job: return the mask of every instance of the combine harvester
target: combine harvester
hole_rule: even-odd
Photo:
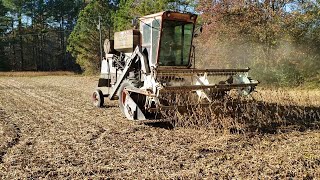
[[[121,111],[129,120],[164,120],[161,112],[172,109],[181,109],[185,100],[181,100],[182,96],[190,94],[198,95],[195,105],[203,104],[212,102],[216,98],[220,98],[225,95],[231,90],[235,89],[240,95],[248,95],[253,91],[259,82],[248,77],[249,68],[241,69],[195,69],[194,47],[192,44],[195,34],[195,30],[197,15],[166,11],[139,18],[140,24],[139,30],[129,30],[115,33],[113,41],[107,39],[104,44],[104,49],[107,57],[102,61],[101,74],[97,88],[92,97],[95,106],[100,107],[104,106],[104,98],[108,98],[111,100],[118,100]],[[217,77],[221,77],[225,79],[216,83],[210,83],[211,79],[217,79]]]

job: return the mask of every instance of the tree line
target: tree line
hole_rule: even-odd
[[[62,0],[1,0],[0,3],[1,39],[1,53],[0,70],[15,70],[19,71],[24,70],[40,70],[44,71],[51,70],[60,70],[69,69],[69,66],[73,64],[71,56],[66,52],[67,40],[68,37],[76,23],[79,12],[85,6],[85,2],[82,0],[70,0],[66,1]]]
[[[203,27],[203,32],[195,41],[196,45],[198,68],[208,64],[213,68],[234,68],[250,66],[254,77],[266,83],[288,86],[302,85],[307,83],[315,85],[320,84],[320,0],[314,0],[184,0],[38,0],[0,0],[0,39],[0,70],[80,70],[88,75],[98,73],[100,65],[99,34],[99,27],[102,33],[102,39],[111,38],[114,32],[132,28],[130,23],[133,18],[165,10],[169,10],[185,12],[193,12],[199,14],[199,22]]]
[[[213,0],[215,1],[201,0],[198,6],[204,23],[204,37],[201,41],[200,49],[206,49],[206,51],[198,54],[204,55],[199,58],[203,63],[210,64],[215,67],[242,67],[246,65],[251,67],[253,75],[263,82],[263,84],[269,84],[281,86],[297,86],[306,85],[320,88],[320,1],[318,0],[245,0]]]
[[[99,33],[97,27],[100,21],[103,35],[103,39],[114,32],[114,31],[130,27],[132,15],[142,15],[163,10],[168,9],[170,4],[170,8],[179,7],[180,8],[189,3],[188,1],[158,0],[153,1],[149,0],[0,0],[0,39],[0,71],[10,70],[21,71],[31,70],[36,71],[71,70],[78,70],[83,71],[88,74],[96,73],[99,68]]]

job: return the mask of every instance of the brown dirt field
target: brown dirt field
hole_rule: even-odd
[[[15,72],[17,71],[13,71],[9,72],[0,72],[0,77],[28,77],[45,76],[64,76],[69,75],[67,76],[74,75],[76,74],[74,72],[66,71],[21,71]]]
[[[97,79],[92,77],[45,76],[47,77],[0,77],[0,179],[36,179],[40,178],[53,179],[103,179],[108,178],[147,179],[201,179],[205,178],[230,179],[295,178],[320,179],[320,128],[305,129],[299,132],[295,130],[272,134],[255,132],[240,134],[218,134],[208,128],[201,128],[179,127],[171,129],[132,122],[123,118],[117,106],[117,102],[110,102],[107,108],[98,109],[92,106],[90,100],[91,92],[97,83]],[[313,91],[304,96],[309,98],[305,103],[317,106],[320,101],[319,91]],[[271,97],[269,91],[263,90],[260,96]],[[302,96],[296,99],[301,103]],[[269,97],[268,102],[273,100]]]

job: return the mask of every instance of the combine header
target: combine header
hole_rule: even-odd
[[[209,103],[213,100],[225,96],[230,90],[235,89],[241,95],[249,95],[255,88],[259,82],[248,77],[249,68],[239,69],[195,69],[194,47],[192,43],[194,36],[197,15],[166,11],[151,15],[146,16],[139,18],[140,24],[139,30],[129,30],[115,33],[113,41],[107,39],[104,44],[104,49],[107,57],[102,61],[101,74],[97,88],[92,97],[94,105],[98,107],[103,107],[105,97],[111,100],[119,100],[119,106],[124,115],[130,120],[157,120],[162,118],[161,112],[183,106],[182,96],[188,94],[193,94],[198,96],[192,100],[197,105],[201,103]],[[211,83],[211,81],[219,79],[216,77],[221,77],[217,83]]]

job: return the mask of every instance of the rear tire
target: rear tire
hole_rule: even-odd
[[[92,97],[93,105],[100,108],[103,107],[104,103],[104,96],[101,90],[96,90],[95,92],[94,90]]]

